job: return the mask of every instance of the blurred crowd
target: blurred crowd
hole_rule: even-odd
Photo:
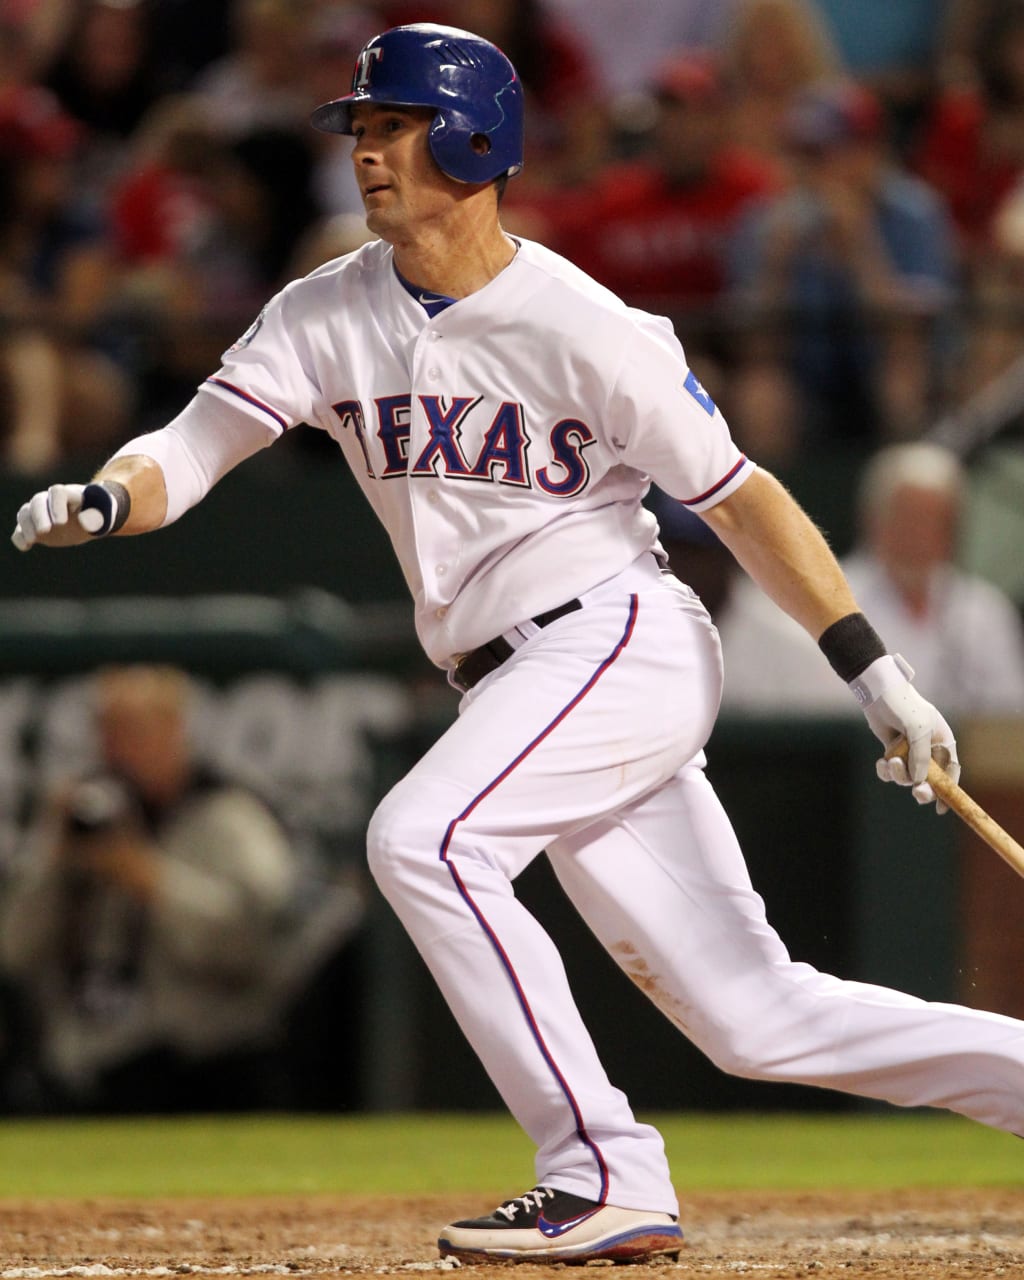
[[[520,69],[528,102],[527,166],[506,193],[507,228],[546,241],[631,302],[671,315],[702,380],[723,407],[742,446],[771,466],[832,438],[872,446],[916,439],[935,418],[1005,370],[1022,351],[1017,296],[1024,257],[1024,1],[1014,0],[708,0],[645,0],[642,19],[614,0],[0,0],[0,464],[9,472],[44,473],[71,452],[100,453],[174,413],[278,286],[366,239],[345,138],[318,134],[307,125],[311,108],[348,90],[355,53],[370,35],[389,24],[427,19],[470,28],[502,45]]]

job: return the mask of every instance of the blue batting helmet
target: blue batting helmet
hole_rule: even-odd
[[[358,54],[350,94],[318,107],[310,119],[315,128],[328,132],[352,134],[351,107],[360,103],[433,108],[436,113],[427,137],[432,155],[441,170],[457,181],[482,184],[521,171],[523,160],[523,98],[521,84],[512,63],[496,46],[476,35],[456,28],[424,23],[395,27],[371,39]],[[478,139],[486,140],[488,147],[481,147]]]

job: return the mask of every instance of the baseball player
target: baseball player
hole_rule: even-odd
[[[174,422],[121,448],[89,484],[55,484],[20,508],[13,540],[21,550],[154,530],[179,518],[231,468],[302,421],[333,435],[393,543],[411,590],[421,645],[462,694],[457,721],[380,804],[368,828],[369,864],[507,1105],[537,1146],[535,1186],[482,1217],[453,1222],[440,1233],[441,1254],[473,1259],[627,1260],[678,1253],[683,1236],[662,1140],[608,1080],[575,1006],[556,947],[513,895],[515,876],[543,850],[592,931],[675,1025],[725,1070],[751,1077],[826,1086],[903,1105],[939,1106],[1024,1135],[1024,1023],[829,976],[791,960],[752,888],[731,826],[705,776],[703,749],[717,714],[723,675],[718,636],[698,597],[666,569],[655,520],[640,505],[650,480],[704,518],[762,588],[811,633],[884,744],[906,737],[909,763],[879,762],[882,778],[911,786],[920,802],[935,800],[925,780],[930,756],[957,777],[956,742],[942,715],[915,691],[906,661],[889,653],[861,612],[824,539],[777,481],[740,452],[665,320],[630,308],[556,254],[503,232],[498,211],[504,183],[522,167],[522,93],[514,68],[497,48],[464,30],[413,24],[379,34],[359,54],[350,93],[316,110],[317,128],[354,135],[354,167],[375,241],[289,285],[272,300]]]

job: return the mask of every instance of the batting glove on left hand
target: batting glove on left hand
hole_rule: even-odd
[[[937,709],[920,695],[911,683],[913,671],[900,655],[887,655],[874,661],[850,685],[875,735],[888,749],[902,736],[908,743],[907,761],[897,757],[877,760],[876,771],[880,779],[912,788],[912,794],[919,805],[936,801],[935,793],[927,781],[929,762],[933,758],[956,783],[961,775],[954,735],[949,725]],[[948,806],[938,800],[936,813],[946,813]]]

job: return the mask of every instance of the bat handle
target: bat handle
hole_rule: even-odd
[[[935,759],[929,761],[928,781],[936,795],[1020,875],[1024,877],[1024,848],[1015,840],[966,792],[942,768]],[[906,760],[908,753],[907,739],[901,737],[886,750],[885,759],[897,757]]]

